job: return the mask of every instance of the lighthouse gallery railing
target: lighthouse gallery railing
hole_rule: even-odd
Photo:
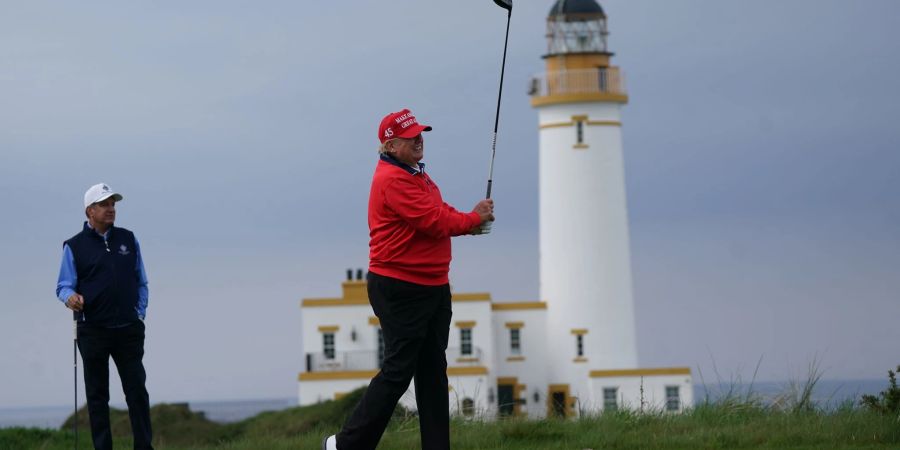
[[[607,68],[581,69],[540,73],[532,77],[528,93],[532,96],[544,96],[568,94],[581,94],[598,93],[625,94],[624,78],[617,66]]]

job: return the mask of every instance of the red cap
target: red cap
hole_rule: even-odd
[[[383,118],[379,127],[379,139],[382,144],[389,140],[397,138],[412,138],[419,135],[422,131],[431,131],[433,127],[419,124],[416,119],[407,108],[401,111],[390,113]]]

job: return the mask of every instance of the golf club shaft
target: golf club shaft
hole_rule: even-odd
[[[75,449],[78,450],[78,421],[77,410],[78,412],[77,389],[77,321],[73,321],[73,369],[74,391],[74,408],[73,421]]]
[[[508,17],[504,44],[504,48],[501,69],[500,85],[499,90],[492,141],[492,152],[488,177],[486,198],[491,198],[492,178],[494,163],[496,152],[496,144],[499,122],[500,108],[502,95],[503,83],[505,71],[505,63],[507,52],[508,39],[511,16],[511,8],[507,10],[508,12]]]

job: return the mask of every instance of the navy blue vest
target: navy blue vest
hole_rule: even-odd
[[[113,326],[126,324],[139,320],[136,309],[139,297],[138,291],[137,258],[134,234],[127,229],[111,226],[108,231],[106,241],[85,223],[83,231],[64,242],[71,248],[74,257],[77,279],[76,291],[84,297],[84,311],[75,313],[75,320],[81,325]]]

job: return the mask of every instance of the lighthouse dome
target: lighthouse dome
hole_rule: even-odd
[[[558,0],[551,9],[548,16],[550,18],[561,15],[578,14],[591,14],[606,17],[602,7],[594,0]]]

